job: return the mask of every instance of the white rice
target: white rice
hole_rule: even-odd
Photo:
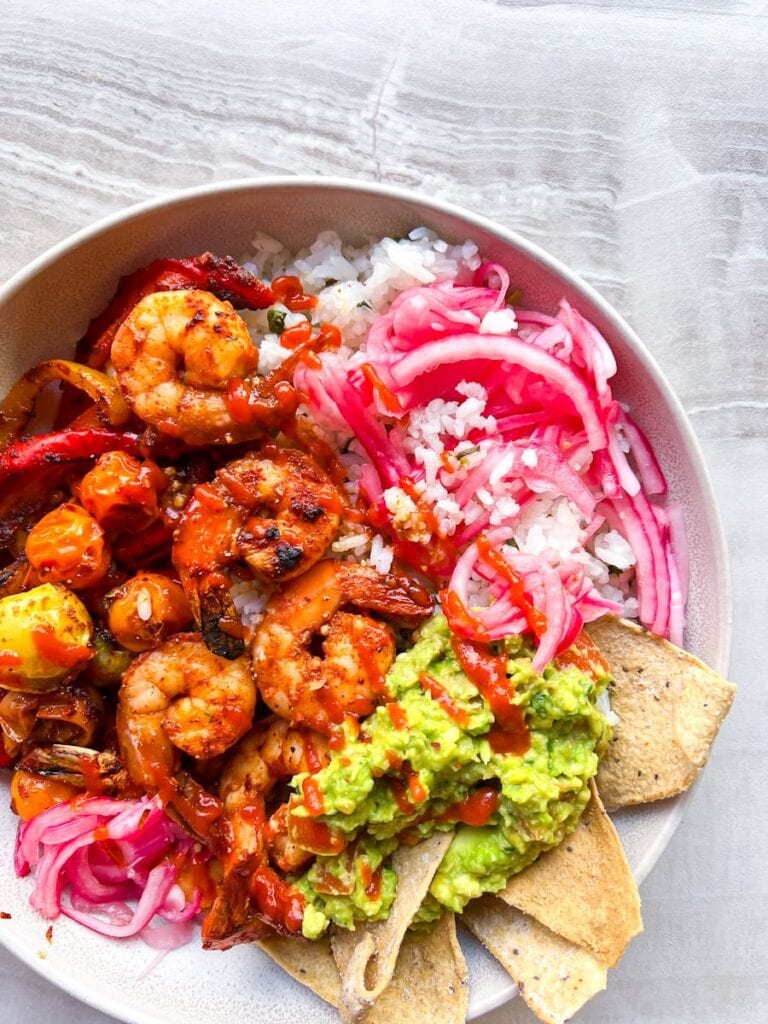
[[[284,274],[299,276],[305,291],[318,296],[318,303],[313,312],[313,320],[332,322],[340,329],[350,353],[360,347],[373,323],[389,306],[397,294],[410,287],[446,280],[468,283],[481,262],[477,246],[469,240],[461,245],[450,245],[423,226],[410,232],[407,238],[373,240],[359,248],[343,244],[335,231],[323,231],[311,246],[293,255],[276,240],[260,232],[253,241],[254,251],[243,258],[243,264],[259,276],[269,279]],[[268,372],[288,354],[279,348],[277,335],[269,334],[266,310],[243,314],[257,344],[267,341],[267,347],[260,361],[259,372]],[[297,321],[304,318],[296,313]]]
[[[234,604],[243,624],[246,628],[253,629],[261,622],[267,602],[273,590],[255,579],[236,583],[229,589]]]
[[[492,438],[497,429],[494,417],[485,415],[486,391],[476,382],[464,382],[457,387],[462,400],[437,399],[410,414],[404,446],[425,473],[419,494],[434,510],[442,535],[452,537],[460,528],[488,515],[491,527],[510,525],[519,550],[544,557],[553,565],[577,562],[603,597],[622,603],[626,617],[637,617],[637,600],[628,579],[635,560],[629,544],[616,532],[605,527],[585,542],[583,518],[573,504],[559,494],[542,492],[521,514],[518,504],[506,493],[503,481],[511,466],[502,462],[462,509],[454,496],[472,470],[482,464],[493,442],[484,438],[478,445],[461,443],[476,430]],[[335,231],[323,231],[309,247],[291,255],[275,238],[259,233],[241,263],[266,280],[282,274],[300,276],[304,290],[317,296],[319,302],[311,314],[314,322],[332,321],[342,332],[344,354],[353,354],[363,343],[371,326],[402,290],[443,280],[470,283],[482,261],[476,245],[469,240],[459,245],[450,244],[425,227],[417,227],[404,238],[371,239],[360,247],[345,245]],[[382,536],[357,524],[344,524],[330,550],[331,557],[374,565],[381,571],[390,570],[394,551]],[[420,543],[429,543],[431,535],[414,501],[398,487],[386,490],[384,500],[402,536]],[[279,345],[279,335],[269,331],[268,310],[243,313],[260,354],[259,371],[266,374],[290,354]],[[354,438],[326,431],[348,473],[347,491],[353,500],[357,495],[357,480],[366,457]],[[486,314],[479,330],[505,334],[517,328],[513,310],[503,309]],[[236,595],[250,621],[257,621],[266,600],[261,595],[245,596]],[[271,309],[284,315],[284,328],[305,320],[304,314],[294,314],[278,303]],[[442,458],[447,438],[458,457],[448,470]],[[527,448],[522,455],[524,466],[533,469],[537,462],[536,451]]]

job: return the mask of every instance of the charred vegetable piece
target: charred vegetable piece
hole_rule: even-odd
[[[136,575],[107,595],[109,610],[108,622],[110,630],[119,643],[132,652],[141,652],[156,646],[164,640],[188,627],[193,621],[192,610],[180,584],[162,574],[144,572]]]
[[[113,450],[105,453],[99,457],[96,463],[82,479],[79,489],[79,498],[83,505],[104,528],[135,531],[144,528],[159,515],[159,496],[168,486],[168,478],[152,460],[141,461],[127,453]]]
[[[88,429],[84,430],[67,430],[41,435],[11,443],[0,452],[0,481],[15,476],[33,471],[43,472],[52,465],[86,460],[112,450],[136,452],[138,448],[138,435],[107,430]]]
[[[27,538],[25,549],[26,559],[41,581],[64,584],[76,590],[91,587],[99,583],[107,574],[112,556],[99,522],[81,507],[72,503],[65,503],[47,514],[33,526]]]
[[[95,369],[65,359],[55,359],[39,363],[21,377],[11,389],[0,407],[0,442],[4,442],[19,435],[32,417],[38,397],[44,388],[52,381],[58,381],[82,392],[95,403],[96,423],[117,427],[126,423],[130,416],[130,411],[115,379]]]
[[[130,651],[120,646],[108,629],[96,625],[93,640],[94,656],[88,667],[88,680],[98,687],[105,688],[112,688],[118,686],[124,673],[131,663],[133,656]]]
[[[72,593],[61,585],[44,584],[27,592],[0,598],[0,684],[4,689],[30,691],[47,690],[61,685],[76,674],[93,655],[92,641],[93,625],[85,605]]]
[[[19,763],[18,768],[31,775],[64,783],[78,791],[87,789],[92,792],[115,793],[125,790],[128,786],[127,774],[120,760],[115,754],[67,744],[56,743],[45,746],[37,746],[28,751]]]

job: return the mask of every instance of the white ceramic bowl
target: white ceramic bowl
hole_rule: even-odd
[[[730,590],[724,537],[701,453],[683,410],[656,363],[627,324],[590,286],[534,244],[467,211],[398,188],[336,179],[281,178],[217,183],[130,208],[72,236],[31,263],[0,290],[0,391],[37,360],[68,354],[90,320],[110,299],[119,277],[161,256],[190,255],[206,250],[237,256],[246,251],[257,230],[269,232],[293,249],[311,241],[321,229],[333,228],[351,243],[388,234],[401,235],[418,225],[428,225],[449,241],[475,240],[484,256],[507,266],[514,287],[523,288],[528,306],[552,313],[563,295],[602,331],[615,351],[619,367],[615,390],[652,440],[675,495],[684,503],[691,554],[692,573],[686,645],[716,669],[726,672],[730,638]],[[138,1024],[185,1024],[198,1019],[210,1024],[234,1024],[254,1020],[269,1024],[299,1019],[308,1024],[335,1020],[335,1012],[287,977],[256,949],[241,947],[222,955],[190,946],[168,956],[148,978],[137,980],[153,954],[138,942],[121,944],[100,938],[63,919],[54,925],[52,943],[44,938],[47,925],[28,906],[29,883],[12,879],[13,816],[0,810],[1,909],[13,917],[0,923],[0,941],[34,969],[82,1000],[118,1018]],[[614,816],[638,882],[650,871],[680,822],[687,800],[685,796]],[[471,978],[470,1018],[479,1015],[515,995],[515,987],[495,962],[471,939],[463,937]]]

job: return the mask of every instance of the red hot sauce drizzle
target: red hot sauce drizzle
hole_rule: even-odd
[[[373,902],[381,898],[382,875],[382,870],[380,867],[372,876],[366,887],[366,894]]]
[[[495,725],[488,734],[489,743],[495,752],[522,755],[530,748],[530,734],[522,709],[512,703],[513,692],[506,671],[507,658],[504,654],[494,655],[487,644],[452,635],[451,641],[454,652],[464,672],[488,703],[495,719]]]
[[[437,820],[449,822],[461,822],[471,826],[480,827],[486,825],[498,808],[500,801],[500,793],[491,786],[480,786],[464,799],[449,806],[442,812]]]
[[[311,818],[293,817],[291,827],[297,841],[304,848],[316,854],[325,855],[334,855],[339,853],[345,848],[345,839],[343,835],[333,831],[326,823],[316,821]]]
[[[608,665],[599,649],[586,631],[582,630],[569,648],[557,655],[555,662],[556,668],[564,668],[573,665],[597,682],[609,676],[610,670]]]
[[[280,932],[296,933],[301,930],[304,910],[304,897],[284,881],[269,867],[261,866],[251,876],[250,889],[263,917]]]
[[[421,782],[417,773],[406,771],[403,778],[391,778],[389,784],[394,798],[402,814],[410,815],[414,813],[417,804],[422,803],[427,799],[428,794]]]
[[[468,726],[469,718],[467,712],[454,701],[446,690],[432,677],[426,673],[422,673],[419,678],[420,683],[436,703],[462,728]]]
[[[532,632],[539,638],[547,631],[547,620],[543,613],[536,609],[525,593],[523,580],[504,557],[492,547],[484,533],[478,538],[476,545],[480,558],[490,568],[506,580],[510,588],[510,597],[520,610]]]
[[[303,780],[302,787],[303,804],[310,815],[314,817],[321,816],[324,812],[324,799],[323,794],[316,780],[311,775]]]
[[[92,658],[94,653],[90,647],[84,646],[71,646],[61,641],[50,626],[44,625],[31,630],[33,641],[41,657],[52,663],[67,669],[72,668],[80,662]]]
[[[300,278],[296,276],[281,276],[274,279],[271,284],[271,288],[275,301],[281,302],[292,312],[302,312],[314,308],[318,302],[318,297],[304,293]]]
[[[408,725],[408,720],[405,712],[401,705],[395,701],[391,701],[386,704],[386,709],[393,724],[396,729],[401,730],[406,729]]]

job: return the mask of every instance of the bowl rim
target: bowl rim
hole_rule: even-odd
[[[591,284],[546,250],[528,238],[458,204],[424,195],[416,189],[363,179],[320,175],[270,175],[221,180],[170,192],[119,209],[63,238],[16,271],[0,288],[0,306],[37,275],[75,249],[133,219],[171,207],[183,206],[200,198],[210,198],[240,192],[317,188],[335,191],[354,191],[363,196],[384,197],[424,207],[456,218],[500,238],[567,282],[576,292],[584,295],[629,345],[652,378],[686,442],[686,455],[701,486],[713,535],[715,554],[712,567],[717,593],[721,595],[726,616],[719,640],[720,656],[713,667],[727,675],[731,656],[733,621],[732,584],[724,526],[700,443],[682,404],[653,355],[623,317]],[[107,994],[89,992],[65,973],[64,969],[43,963],[29,947],[0,930],[0,943],[40,975],[97,1010],[136,1024],[158,1024],[151,1011],[131,1010],[129,1019],[119,1001]],[[671,802],[667,819],[634,871],[639,886],[648,876],[680,825],[696,789],[697,782]],[[473,1007],[473,1019],[503,1005],[517,993],[517,986],[511,981]]]

